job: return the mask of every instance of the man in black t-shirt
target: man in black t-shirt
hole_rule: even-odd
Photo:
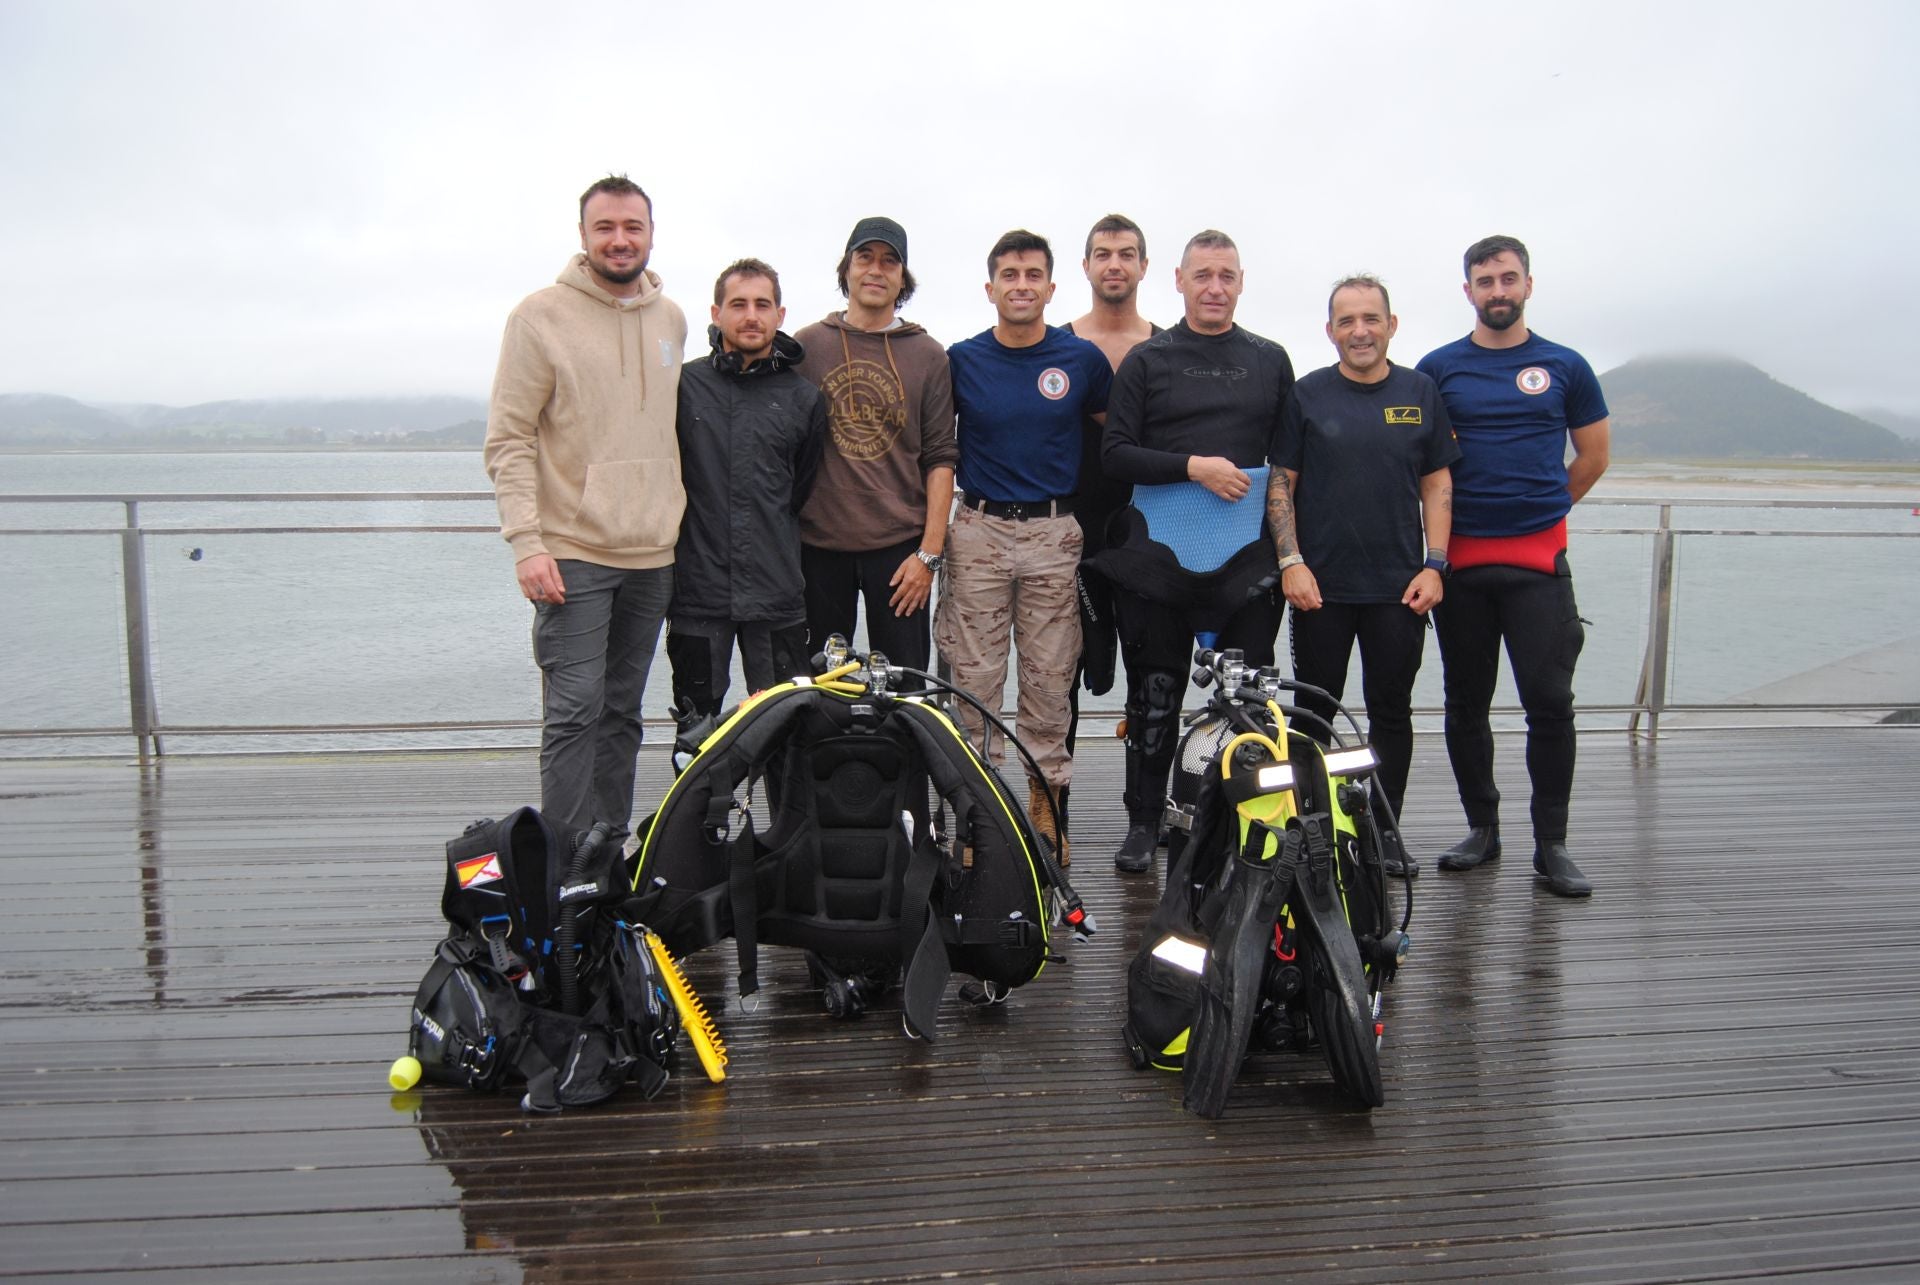
[[[1337,282],[1329,297],[1326,333],[1340,354],[1337,364],[1302,377],[1287,404],[1269,488],[1268,517],[1278,545],[1293,551],[1290,566],[1283,557],[1282,590],[1290,606],[1294,677],[1342,698],[1351,650],[1359,641],[1369,740],[1380,758],[1381,801],[1397,820],[1404,798],[1412,750],[1411,692],[1423,655],[1427,611],[1442,598],[1450,526],[1451,464],[1461,457],[1436,385],[1422,373],[1389,362],[1388,345],[1397,329],[1386,288],[1376,277],[1361,275]],[[1385,826],[1389,873],[1417,873],[1417,866],[1393,840],[1398,826]],[[1333,706],[1303,697],[1305,707],[1330,720]],[[1325,741],[1330,730],[1310,722],[1303,730]]]
[[[1184,250],[1175,281],[1186,302],[1184,320],[1134,348],[1121,362],[1110,399],[1102,460],[1107,477],[1134,485],[1193,481],[1229,503],[1247,499],[1253,483],[1247,472],[1271,460],[1282,410],[1295,378],[1284,348],[1239,327],[1232,321],[1244,280],[1236,245],[1223,233],[1208,229],[1191,238]],[[1093,564],[1115,583],[1115,608],[1126,667],[1142,679],[1127,701],[1125,802],[1130,826],[1114,862],[1124,873],[1149,870],[1160,829],[1196,630],[1218,632],[1217,646],[1244,650],[1249,665],[1270,665],[1282,609],[1272,590],[1275,569],[1264,534],[1248,559],[1237,554],[1217,576],[1205,603],[1184,592],[1186,586],[1149,583],[1152,554],[1135,547],[1111,547]]]

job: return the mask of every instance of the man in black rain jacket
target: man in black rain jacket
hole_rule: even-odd
[[[804,355],[800,344],[779,329],[785,318],[777,273],[765,263],[748,257],[729,266],[716,281],[708,357],[681,366],[677,427],[687,505],[675,553],[675,585],[667,640],[676,711],[683,720],[718,713],[724,705],[735,644],[750,693],[807,671],[807,635],[797,515],[813,484],[827,427],[826,405],[818,389],[794,370]]]

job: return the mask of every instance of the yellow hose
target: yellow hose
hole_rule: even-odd
[[[1275,741],[1264,734],[1256,732],[1242,732],[1231,739],[1218,754],[1223,779],[1231,777],[1232,752],[1241,744],[1251,742],[1266,747],[1276,761],[1285,761],[1285,756]]]

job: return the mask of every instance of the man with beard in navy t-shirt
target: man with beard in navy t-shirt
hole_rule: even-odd
[[[1592,368],[1579,354],[1530,332],[1523,315],[1532,290],[1528,251],[1516,238],[1495,235],[1473,244],[1464,255],[1466,294],[1477,316],[1471,335],[1428,354],[1417,366],[1438,384],[1463,454],[1454,471],[1454,520],[1446,601],[1435,613],[1445,684],[1445,736],[1470,834],[1439,857],[1441,870],[1464,871],[1498,859],[1501,849],[1489,713],[1503,640],[1527,720],[1526,759],[1532,786],[1531,814],[1536,877],[1556,896],[1587,897],[1594,887],[1569,856],[1566,840],[1575,755],[1572,675],[1584,640],[1567,557],[1567,515],[1607,468],[1610,433],[1608,410]]]

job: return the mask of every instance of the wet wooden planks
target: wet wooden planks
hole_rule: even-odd
[[[1512,848],[1498,867],[1416,885],[1415,953],[1392,997],[1385,1063],[1390,1103],[1371,1115],[1347,1109],[1315,1061],[1272,1055],[1249,1062],[1219,1123],[1181,1113],[1177,1078],[1132,1072],[1118,1046],[1126,962],[1158,889],[1116,876],[1104,856],[1119,840],[1117,747],[1085,743],[1075,795],[1076,881],[1102,928],[1000,1010],[946,1006],[936,1044],[907,1042],[891,1009],[842,1025],[817,1014],[797,959],[769,951],[766,1001],[751,1015],[722,1000],[732,962],[719,950],[692,961],[692,978],[720,1013],[734,1061],[727,1085],[706,1084],[689,1055],[661,1098],[531,1120],[511,1100],[437,1090],[393,1100],[382,1079],[438,925],[439,846],[467,820],[534,797],[531,753],[171,760],[156,773],[105,761],[0,763],[0,863],[12,909],[0,962],[0,1273],[307,1279],[928,1279],[1466,1278],[1665,1280],[1818,1273],[1900,1280],[1920,1265],[1920,954],[1910,942],[1920,890],[1910,826],[1920,734],[1910,729],[1684,733],[1648,748],[1616,735],[1583,736],[1574,850],[1601,887],[1587,905],[1546,897],[1528,879],[1520,742],[1500,739]],[[1421,738],[1406,830],[1424,855],[1455,838],[1459,816],[1438,738]],[[667,765],[647,751],[640,797],[658,798]]]

